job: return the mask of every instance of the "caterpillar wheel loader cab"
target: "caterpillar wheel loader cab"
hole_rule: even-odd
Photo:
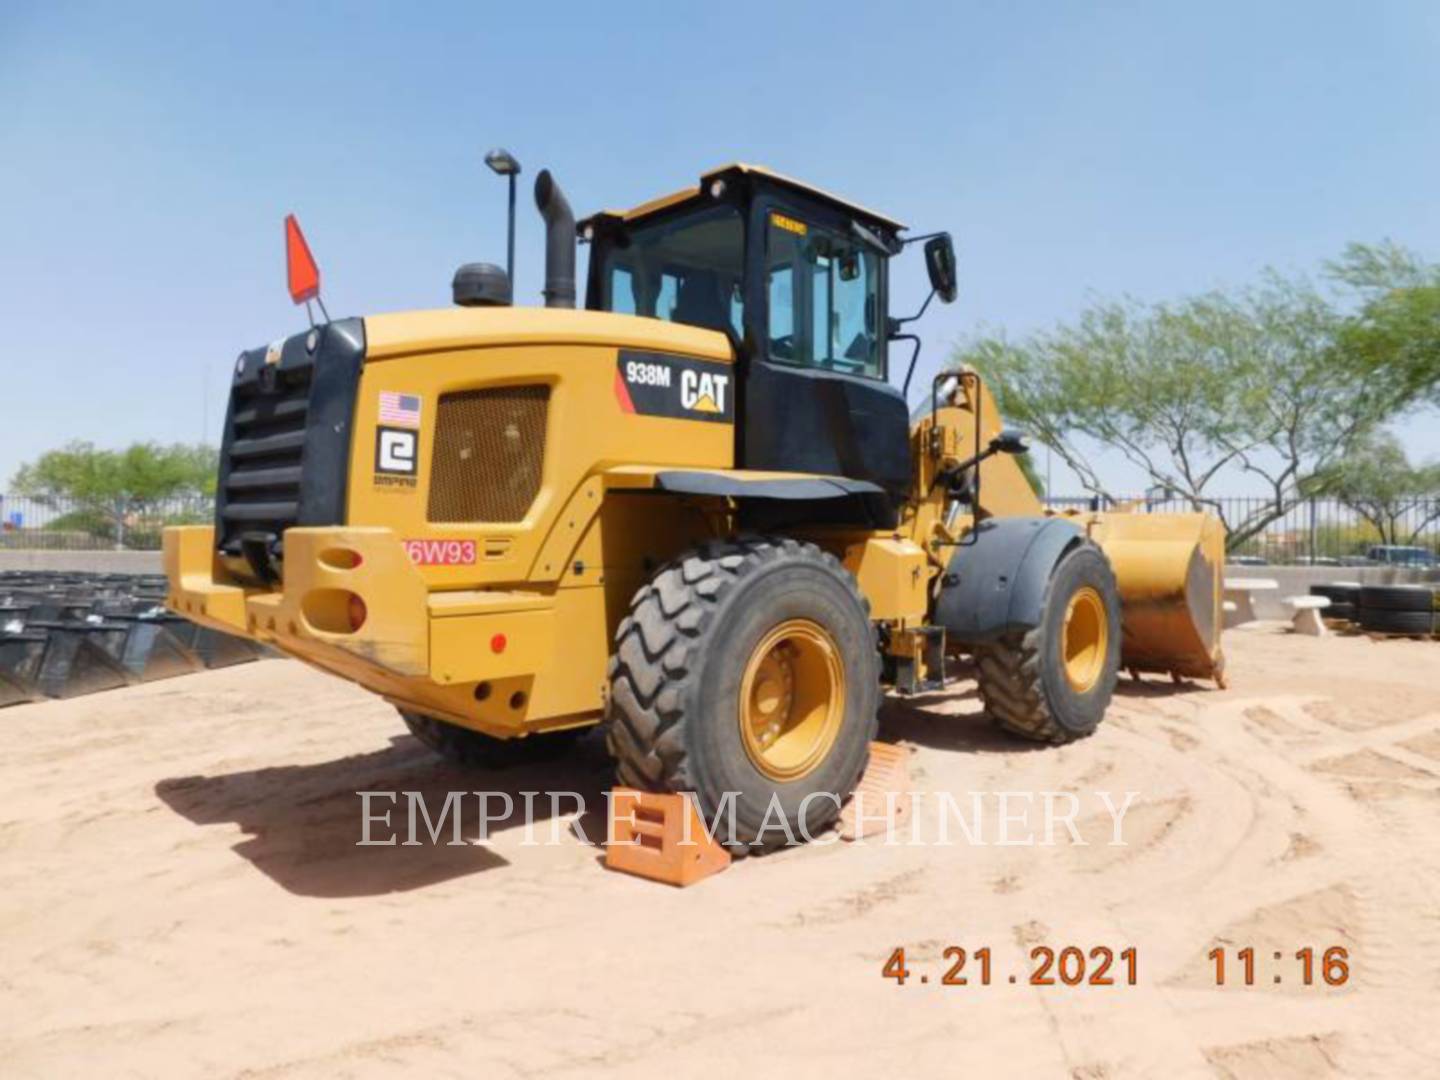
[[[892,318],[888,264],[905,250],[900,223],[764,169],[735,165],[703,175],[696,186],[627,211],[591,215],[577,229],[591,248],[584,310],[574,310],[576,224],[556,183],[542,172],[535,197],[547,224],[545,309],[511,308],[505,272],[484,265],[461,267],[452,286],[458,307],[334,321],[238,357],[225,427],[215,525],[166,530],[170,607],[203,623],[256,638],[386,697],[421,741],[451,758],[489,765],[556,754],[571,735],[602,722],[622,782],[654,791],[693,791],[707,819],[725,818],[732,851],[761,850],[831,823],[865,767],[882,688],[911,693],[941,687],[947,655],[972,654],[989,715],[1025,737],[1059,743],[1093,732],[1109,701],[1119,667],[1218,677],[1220,526],[1205,514],[1045,514],[1013,460],[1024,440],[1004,430],[979,372],[942,374],[913,424],[889,362],[906,320]],[[954,249],[941,233],[923,247],[935,294],[954,299]]]

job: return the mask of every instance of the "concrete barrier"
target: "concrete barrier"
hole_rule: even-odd
[[[51,571],[144,574],[158,574],[163,572],[162,554],[158,551],[85,551],[43,550],[0,550],[0,571]]]
[[[1225,580],[1268,579],[1279,583],[1278,589],[1252,594],[1256,617],[1260,619],[1290,619],[1293,613],[1284,603],[1286,597],[1308,594],[1311,585],[1340,582],[1354,582],[1370,585],[1440,582],[1440,572],[1381,566],[1372,567],[1225,566]]]

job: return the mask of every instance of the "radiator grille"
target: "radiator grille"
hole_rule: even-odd
[[[343,520],[353,415],[364,351],[364,326],[358,318],[325,325],[272,346],[242,352],[235,370],[221,448],[216,507],[216,544],[225,556],[245,556],[257,578],[267,579],[277,574],[285,530],[293,526],[337,524]]]
[[[274,392],[263,393],[256,382],[236,385],[233,394],[225,461],[226,469],[219,515],[222,525],[220,547],[230,553],[239,552],[238,536],[248,531],[262,531],[276,538],[298,519],[303,455],[312,369],[308,366],[284,374]]]
[[[540,489],[550,390],[548,386],[521,386],[474,390],[442,395],[438,404],[427,515],[430,522],[518,522],[524,518]]]

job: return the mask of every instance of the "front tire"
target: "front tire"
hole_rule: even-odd
[[[980,695],[990,716],[1005,730],[1032,740],[1060,745],[1092,734],[1103,718],[1117,681],[1121,641],[1120,607],[1115,577],[1104,554],[1094,545],[1081,544],[1064,555],[1053,570],[1044,597],[1040,624],[1027,631],[1013,633],[976,648]]]
[[[616,651],[611,660],[607,742],[622,784],[656,792],[693,792],[706,822],[716,822],[716,838],[736,855],[771,850],[789,840],[813,837],[832,824],[863,772],[878,721],[879,657],[866,603],[852,578],[834,557],[812,545],[788,539],[757,538],[708,544],[660,570],[636,595],[618,631]]]

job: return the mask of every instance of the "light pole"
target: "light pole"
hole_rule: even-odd
[[[507,270],[512,296],[515,290],[514,267],[516,202],[516,179],[521,171],[521,164],[504,148],[494,148],[485,155],[485,162],[490,169],[497,174],[508,178],[508,205]]]

